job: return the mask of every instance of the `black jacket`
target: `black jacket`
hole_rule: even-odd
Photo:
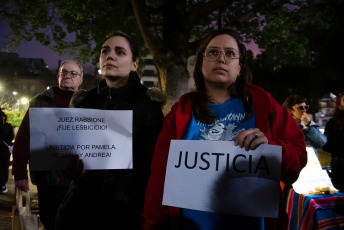
[[[110,110],[133,110],[133,170],[88,170],[83,177],[77,180],[73,181],[71,188],[60,208],[57,220],[57,229],[71,229],[75,228],[82,229],[138,229],[140,215],[143,210],[144,195],[150,171],[150,165],[157,137],[162,127],[163,119],[163,114],[161,110],[164,95],[160,93],[161,97],[161,101],[153,101],[149,95],[151,91],[141,84],[138,77],[129,77],[128,84],[120,88],[108,88],[105,81],[101,82],[98,87],[89,91],[80,102],[75,105],[76,108],[86,108]],[[115,228],[121,226],[126,228]]]
[[[343,158],[344,160],[344,150],[342,145],[344,138],[344,128],[339,128],[339,127],[336,123],[337,120],[335,118],[331,118],[327,123],[326,125],[324,134],[327,136],[327,143],[323,146],[323,150],[324,150],[330,153],[332,158],[336,157]],[[340,116],[344,118],[344,111],[339,111]]]

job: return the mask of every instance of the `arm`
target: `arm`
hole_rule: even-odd
[[[272,99],[273,113],[269,118],[271,136],[269,140],[269,144],[274,144],[282,146],[282,160],[281,177],[281,181],[287,184],[291,184],[296,181],[302,168],[306,166],[307,160],[307,154],[305,146],[305,140],[304,135],[302,131],[297,124],[288,111],[282,108],[276,101]]]
[[[161,229],[166,225],[168,216],[168,207],[163,205],[162,204],[166,168],[169,150],[170,140],[175,136],[174,117],[171,111],[166,117],[164,121],[163,127],[161,131],[156,144],[154,153],[151,165],[151,174],[148,183],[147,187],[145,200],[145,204],[142,222],[142,227],[145,229]]]
[[[30,142],[29,129],[30,131],[29,122],[29,115],[28,111],[27,111],[21,124],[15,139],[15,142],[13,148],[13,164],[12,173],[14,176],[16,182],[20,180],[26,180],[26,183],[28,178],[27,171],[27,164],[29,159],[30,151]],[[26,188],[25,183],[20,183],[20,187],[17,187],[23,190],[28,189],[28,184]]]
[[[304,135],[305,135],[306,142],[310,142],[311,146],[312,146],[316,149],[321,148],[327,141],[327,137],[323,134],[321,132],[317,126],[312,124],[308,127],[306,128],[303,128]]]
[[[253,106],[256,119],[256,126],[268,139],[268,144],[283,146],[282,147],[281,181],[287,184],[293,184],[297,179],[300,172],[307,162],[307,154],[304,135],[302,131],[289,112],[283,108],[274,100],[270,94],[256,86],[252,85],[249,89],[252,96]]]

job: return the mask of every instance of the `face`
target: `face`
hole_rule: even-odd
[[[292,115],[295,118],[293,119],[297,119],[300,120],[302,116],[306,114],[307,112],[308,107],[304,101],[303,103],[295,104],[290,111]]]
[[[132,71],[136,71],[138,65],[138,61],[132,61],[132,53],[128,41],[123,37],[119,36],[115,36],[110,38],[103,44],[99,61],[102,74],[106,79],[107,83],[109,87],[114,87],[118,88],[126,84],[128,80],[129,74]]]
[[[344,110],[344,94],[342,97],[341,95],[340,103],[338,107],[340,110]]]
[[[228,51],[231,51],[234,56],[238,57],[239,53],[238,45],[234,38],[226,34],[222,34],[224,35],[219,35],[213,38],[207,46],[206,49],[206,53],[209,49],[214,48],[218,49],[221,51],[225,50],[225,52],[220,52],[220,55],[217,60],[213,61],[209,61],[206,57],[203,57],[202,68],[202,72],[204,76],[206,87],[209,88],[209,86],[215,86],[227,89],[232,83],[234,83],[240,72],[241,66],[238,58],[232,59],[224,56],[229,56]]]
[[[70,61],[65,63],[60,67],[58,75],[58,80],[59,88],[64,89],[62,90],[72,91],[76,92],[81,84],[83,80],[83,78],[81,74],[81,71],[79,67],[75,62]]]

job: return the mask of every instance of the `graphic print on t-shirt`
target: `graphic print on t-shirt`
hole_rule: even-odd
[[[200,130],[200,140],[213,140],[232,141],[236,137],[237,133],[245,129],[243,128],[237,128],[238,126],[237,125],[238,121],[233,122],[233,121],[227,119],[225,120],[217,121],[211,126],[204,126],[204,128]],[[231,116],[226,116],[229,117]]]
[[[221,104],[209,104],[210,109],[214,114],[218,118],[211,124],[205,124],[196,119],[193,113],[186,133],[183,139],[190,140],[199,140],[222,141],[234,141],[237,135],[240,131],[249,129],[255,127],[255,123],[254,114],[244,121],[243,120],[245,117],[245,113],[244,106],[240,98],[232,98]]]

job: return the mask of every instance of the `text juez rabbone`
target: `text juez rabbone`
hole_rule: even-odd
[[[105,118],[88,117],[59,117],[58,122],[96,122],[105,123]]]
[[[66,124],[61,124],[57,126],[57,131],[61,131],[78,130],[107,130],[107,125],[90,124],[86,125],[86,124],[79,125],[73,124],[74,125]],[[94,122],[105,123],[105,118],[87,117],[73,117],[69,116],[71,117],[59,117],[58,119],[58,123],[71,122],[75,123],[78,122]]]

